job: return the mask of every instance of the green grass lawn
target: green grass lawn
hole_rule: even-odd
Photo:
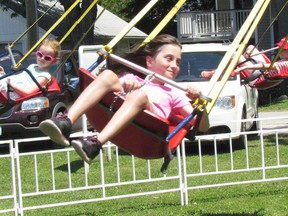
[[[282,101],[278,101],[273,103],[269,105],[259,107],[259,112],[264,112],[277,111],[275,112],[282,111],[288,111],[288,100],[280,100]]]
[[[24,211],[25,215],[61,215],[114,216],[127,215],[131,216],[142,215],[157,215],[161,216],[178,215],[218,216],[223,215],[232,216],[248,216],[252,215],[267,216],[288,216],[288,180],[258,183],[188,190],[189,205],[181,207],[178,192],[151,195],[81,204],[35,210]],[[24,198],[24,206],[38,205],[61,202],[101,197],[102,189],[96,188],[91,190],[68,192],[49,195],[41,195],[31,198]],[[210,183],[220,183],[250,180],[261,177],[261,172],[254,171],[234,174],[216,175],[188,178],[188,187]],[[112,196],[135,192],[143,192],[151,190],[177,187],[178,181],[173,180],[169,181],[112,187],[106,189],[107,195]],[[55,185],[57,190],[69,187],[67,162],[63,162],[68,154],[63,152],[54,154]],[[51,177],[51,156],[46,154],[37,156],[39,171],[39,190],[51,190],[52,186]],[[35,191],[34,172],[33,168],[34,158],[30,156],[21,159],[22,188],[24,193]],[[11,194],[11,169],[8,158],[0,159],[0,196]],[[83,162],[79,160],[75,152],[71,152],[71,175],[73,187],[80,187],[85,185]],[[189,173],[199,173],[199,158],[196,146],[187,146],[187,169]],[[249,160],[252,167],[258,167],[261,163],[259,148],[259,139],[250,139],[249,144]],[[275,165],[275,137],[265,137],[265,164],[270,166]],[[205,173],[215,171],[213,150],[212,146],[207,146],[202,150],[203,156],[203,165]],[[120,155],[121,181],[128,181],[132,179],[131,168],[131,158],[126,155]],[[230,155],[226,147],[220,147],[218,157],[219,171],[230,170]],[[110,162],[104,160],[106,184],[117,181],[117,177],[115,159]],[[233,151],[234,169],[245,169],[245,149],[240,148]],[[288,164],[288,154],[287,135],[281,135],[279,139],[281,164]],[[89,183],[97,185],[102,181],[99,174],[99,162],[90,166]],[[146,161],[136,158],[137,179],[147,178]],[[285,100],[269,107],[260,107],[258,111],[285,110],[288,104]],[[288,169],[275,169],[266,173],[269,178],[288,176]],[[152,178],[161,177],[159,170],[161,164],[160,160],[151,161],[152,170],[151,174]],[[168,170],[168,176],[177,173],[176,160],[172,160]],[[11,208],[12,201],[0,200],[0,209]],[[3,215],[13,215],[11,212]]]
[[[288,215],[288,180],[263,183],[189,190],[189,206],[181,206],[178,192],[153,195],[81,204],[27,211],[25,215],[101,215],[164,215],[239,215]],[[24,199],[24,206],[39,205],[46,203],[53,203],[100,197],[102,191],[98,188],[91,190],[69,192],[51,195],[43,195]],[[234,174],[216,175],[189,178],[188,183],[189,187],[211,183],[220,183],[234,181],[252,180],[262,175],[259,171]],[[173,180],[162,182],[157,182],[107,188],[105,194],[112,196],[135,192],[144,192],[150,190],[177,187],[178,181]],[[67,152],[54,154],[54,165],[56,189],[68,188],[68,164],[64,162]],[[51,173],[50,154],[37,156],[39,171],[39,190],[52,190]],[[34,157],[29,156],[21,158],[22,189],[24,193],[35,191],[34,175],[33,165]],[[85,185],[83,163],[74,152],[71,152],[71,168],[73,187],[79,187]],[[11,179],[8,159],[1,159],[0,164],[0,182],[1,186],[0,195],[5,195],[5,191],[11,191],[10,184]],[[189,173],[199,173],[199,158],[196,146],[187,146],[187,169]],[[259,154],[259,140],[249,140],[249,159],[252,167],[257,167],[262,163]],[[121,169],[121,181],[128,181],[132,179],[131,168],[131,158],[126,155],[120,155]],[[267,157],[266,164],[271,166],[275,164],[275,142],[273,136],[265,138],[265,153]],[[202,150],[204,168],[206,172],[215,170],[212,146],[207,146]],[[230,170],[230,155],[226,147],[220,147],[218,157],[219,171]],[[106,183],[112,183],[116,181],[117,177],[115,170],[115,159],[110,162],[104,160],[105,166],[105,175]],[[90,168],[89,177],[89,184],[96,185],[101,182],[99,171],[99,164],[97,160]],[[245,168],[245,149],[236,149],[233,153],[235,164],[235,169]],[[287,137],[283,136],[279,139],[281,151],[281,163],[288,164],[288,146],[285,141]],[[147,178],[145,160],[136,159],[137,179]],[[162,161],[154,160],[150,162],[153,168],[151,174],[153,178],[161,176],[159,169]],[[287,176],[288,169],[276,169],[268,172],[269,177]],[[167,173],[173,175],[177,170],[176,160],[173,160]],[[5,201],[0,201],[0,209],[11,204]]]
[[[281,182],[267,183],[246,185],[196,190],[189,192],[189,206],[179,206],[179,197],[177,193],[166,194],[140,197],[101,202],[86,204],[75,205],[64,207],[27,212],[27,215],[86,215],[90,216],[95,215],[104,216],[109,215],[118,216],[129,215],[133,216],[144,215],[153,215],[157,216],[194,215],[205,216],[224,215],[247,216],[251,215],[268,216],[286,216],[288,211],[287,205],[288,201],[288,181],[283,181]]]

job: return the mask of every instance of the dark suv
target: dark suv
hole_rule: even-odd
[[[76,88],[71,86],[70,84],[74,79],[78,79],[78,57],[77,52],[65,51],[64,49],[61,53],[61,57],[57,65],[53,65],[50,72],[56,79],[60,88],[60,92],[47,92],[47,94],[40,93],[36,96],[22,101],[3,113],[2,109],[4,105],[0,103],[0,140],[43,136],[43,135],[38,128],[40,122],[44,120],[65,112],[69,106],[79,95],[79,90]],[[12,62],[8,54],[2,53],[0,56],[0,65],[5,68],[6,73],[11,71]],[[36,63],[35,53],[33,53],[21,64],[21,68],[25,68],[32,63]],[[22,53],[13,50],[13,55],[15,59],[16,63],[22,58]],[[79,128],[74,128],[75,130]]]

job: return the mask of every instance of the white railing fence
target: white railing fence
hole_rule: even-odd
[[[0,183],[1,187],[0,194],[0,203],[4,205],[5,206],[4,208],[0,207],[0,213],[14,212],[16,213],[17,206],[16,177],[15,165],[14,154],[13,141],[11,140],[9,141],[0,141],[0,151],[3,151],[3,146],[4,144],[9,146],[8,151],[9,149],[9,152],[5,152],[5,154],[1,154],[0,157]],[[5,182],[9,182],[8,184]]]
[[[233,39],[236,35],[239,30],[250,12],[250,10],[227,10],[223,11],[214,11],[212,12],[208,11],[204,11],[182,12],[177,14],[177,19],[178,37],[182,42],[201,39],[202,40],[212,40]]]
[[[179,193],[179,205],[189,205],[189,192],[197,189],[265,182],[287,180],[288,178],[287,172],[279,172],[288,168],[287,147],[286,141],[283,137],[287,136],[288,129],[275,125],[269,128],[265,127],[265,121],[282,122],[288,122],[288,116],[276,119],[260,119],[260,129],[255,132],[243,132],[243,145],[232,139],[226,142],[221,142],[218,135],[201,136],[197,137],[195,142],[190,143],[185,140],[181,143],[181,147],[177,149],[175,159],[170,163],[167,174],[163,175],[159,170],[164,160],[143,160],[127,154],[108,142],[103,150],[92,165],[88,165],[82,161],[72,148],[26,152],[19,152],[19,146],[27,142],[36,141],[40,144],[48,138],[18,140],[8,141],[10,151],[4,152],[0,155],[0,213],[8,213],[16,215],[21,215],[32,210],[50,208],[92,202],[104,202],[114,199],[129,198],[169,193]],[[206,139],[212,139],[212,142],[207,142]],[[231,137],[236,134],[226,134]]]

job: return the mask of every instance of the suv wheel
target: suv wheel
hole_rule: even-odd
[[[54,109],[51,117],[56,117],[58,115],[63,115],[67,110],[67,108],[65,104],[60,104],[63,106],[58,106],[56,110],[56,105]],[[52,149],[60,149],[65,148],[65,147],[56,143],[52,141],[50,141],[50,146],[51,144]],[[59,105],[58,103],[57,105]]]
[[[243,147],[245,146],[245,135],[243,134],[242,133],[237,141],[237,146],[242,148]],[[241,128],[240,132],[245,132],[247,128],[246,126],[246,122],[242,121],[241,122]],[[242,111],[241,120],[243,120],[247,119],[246,111],[245,110],[245,106]]]

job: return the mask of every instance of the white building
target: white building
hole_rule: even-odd
[[[0,24],[1,28],[0,35],[0,52],[2,52],[4,47],[15,42],[26,30],[26,19],[16,10],[23,6],[12,0],[10,1],[14,3],[15,8],[6,10],[0,7]],[[94,27],[94,34],[98,41],[106,44],[120,32],[128,23],[106,9],[97,21]],[[43,16],[39,22],[39,29],[38,33],[40,39],[46,32],[46,30],[50,28],[59,18],[64,12],[64,7],[58,2],[47,14]],[[134,27],[130,31],[120,42],[116,45],[119,50],[127,49],[132,44],[139,40],[141,41],[147,36],[145,33]],[[27,34],[26,34],[12,47],[24,53],[28,51],[27,42]],[[38,8],[39,16],[47,11],[48,9],[54,5],[55,1],[39,1]],[[62,36],[66,33],[67,29],[67,25],[64,23],[60,23],[58,27],[48,36],[55,37]],[[98,14],[100,14],[103,9],[99,4],[98,7]],[[16,12],[18,15],[11,18],[11,15]]]

